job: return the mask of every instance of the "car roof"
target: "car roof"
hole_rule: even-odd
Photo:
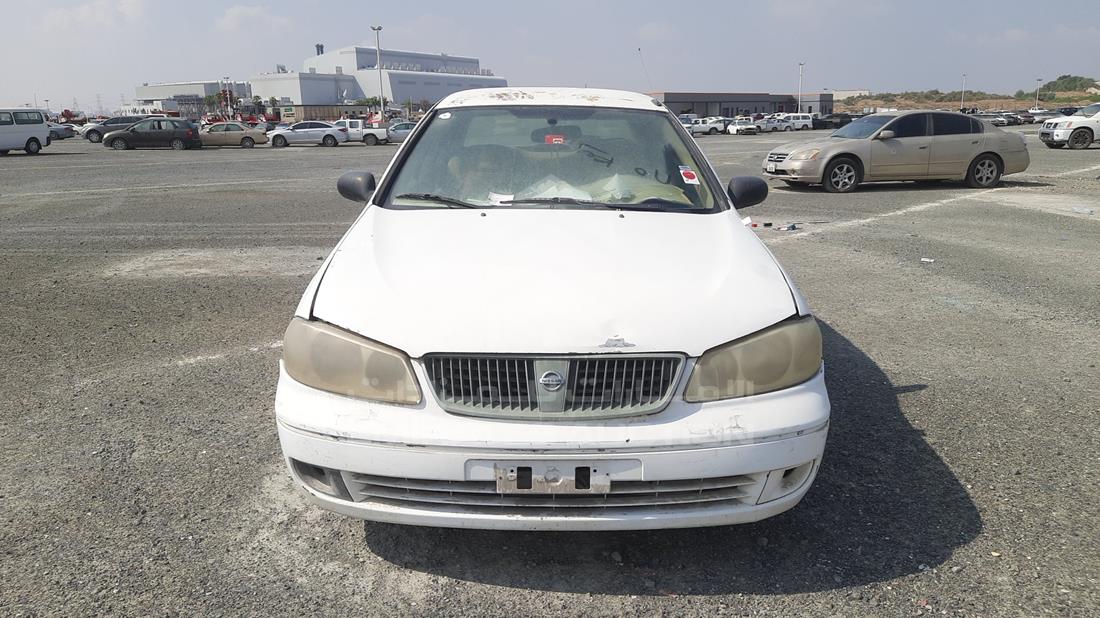
[[[664,106],[651,96],[628,91],[580,88],[556,88],[540,87],[538,88],[485,88],[462,91],[449,95],[439,102],[437,108],[451,108],[481,106],[502,106],[506,105],[543,106],[554,105],[655,110],[665,110]]]

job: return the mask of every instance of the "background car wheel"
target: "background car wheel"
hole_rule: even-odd
[[[791,131],[792,129],[793,128],[789,125],[785,127],[784,126],[784,131]]]
[[[110,142],[110,147],[116,150],[124,150],[128,149],[128,145],[126,141],[122,138],[115,138]]]
[[[708,134],[712,135],[716,135],[718,132],[719,131],[715,128],[713,127],[709,129]]]
[[[369,134],[364,136],[363,140],[364,144],[370,146],[374,146],[378,144],[378,139],[374,134]]]
[[[287,143],[285,137],[281,136],[275,136],[272,141],[272,146],[278,148],[286,147]]]
[[[57,140],[61,138],[60,137],[59,134],[54,131],[50,131],[49,138],[53,140]]]
[[[89,141],[93,143],[100,143],[102,140],[102,134],[96,131],[89,131],[86,136]]]
[[[175,150],[182,150],[186,149],[186,144],[182,139],[178,138],[173,138],[170,142],[169,146]]]
[[[1071,149],[1085,149],[1089,147],[1093,141],[1093,137],[1091,133],[1088,129],[1082,128],[1074,131],[1070,136],[1068,143],[1068,147]]]
[[[1059,149],[1064,147],[1064,144],[1046,143],[1045,144],[1048,148],[1055,149]]]
[[[971,187],[976,188],[987,188],[995,186],[999,181],[1002,173],[1000,163],[998,159],[992,155],[984,154],[976,158],[971,164],[966,179],[967,184]]]
[[[36,139],[32,138],[28,140],[25,146],[25,152],[30,155],[34,155],[39,153],[41,149],[41,143]]]
[[[836,193],[845,193],[853,191],[858,185],[861,179],[858,164],[852,159],[842,157],[832,160],[824,171],[823,184],[826,191]]]
[[[325,135],[322,141],[324,145],[330,147],[335,147],[338,143],[336,138],[331,135]]]
[[[250,137],[246,137],[241,140],[240,146],[243,148],[253,148],[256,142]]]

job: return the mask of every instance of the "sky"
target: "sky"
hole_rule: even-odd
[[[968,89],[1012,93],[1066,73],[1100,77],[1100,0],[1060,0],[1052,6],[1033,0],[968,1],[784,0],[670,2],[545,0],[380,2],[364,0],[186,0],[55,0],[29,4],[20,0],[0,0],[0,8],[19,6],[19,11],[5,11],[5,34],[0,43],[0,107],[49,102],[54,111],[74,106],[94,112],[97,94],[109,110],[133,99],[135,86],[144,83],[214,79],[224,75],[240,80],[283,64],[297,71],[318,42],[330,50],[353,44],[374,44],[370,25],[383,25],[381,47],[472,56],[514,86],[589,86],[644,91],[796,92],[799,62],[805,62],[803,90],[868,89],[876,92],[926,89],[957,90],[966,72]]]

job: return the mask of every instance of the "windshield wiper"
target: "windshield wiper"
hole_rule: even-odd
[[[394,199],[405,199],[427,201],[433,201],[444,204],[452,208],[482,208],[480,206],[466,202],[456,198],[429,193],[407,193],[396,196]]]
[[[607,206],[607,204],[578,198],[564,197],[548,197],[544,198],[538,197],[524,198],[501,201],[500,203],[505,205],[520,204],[565,204],[584,205],[602,207]]]
[[[518,204],[565,204],[589,206],[604,209],[631,211],[653,211],[665,206],[672,206],[680,208],[693,208],[691,204],[658,198],[648,198],[639,203],[632,203],[626,204],[599,202],[577,198],[561,197],[550,197],[546,198],[526,198],[516,199],[500,202],[505,205]]]

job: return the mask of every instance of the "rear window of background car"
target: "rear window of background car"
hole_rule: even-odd
[[[0,112],[0,125],[10,125],[14,124],[13,118],[11,113],[7,112]]]
[[[14,112],[14,120],[15,124],[27,125],[34,124],[41,124],[44,122],[41,114],[37,112]]]

